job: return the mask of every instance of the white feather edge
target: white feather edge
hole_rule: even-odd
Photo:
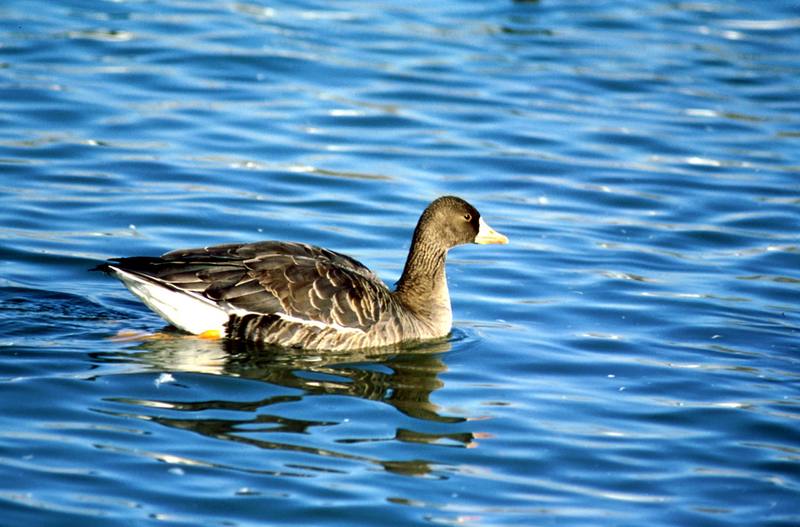
[[[347,332],[361,333],[365,333],[363,329],[344,326],[334,323],[332,324],[319,321],[299,318],[282,312],[278,312],[274,314],[280,317],[280,318],[289,322],[310,326],[317,327],[321,329],[333,329],[338,332],[349,333]]]
[[[224,306],[200,295],[190,292],[178,291],[162,283],[159,279],[151,277],[147,279],[135,274],[111,265],[109,267],[127,288],[148,307],[172,325],[186,332],[197,335],[210,331],[218,331],[220,335],[225,335],[227,323],[231,315],[264,314]],[[323,329],[333,329],[339,332],[350,332],[365,333],[362,329],[349,327],[296,317],[283,312],[273,313],[285,321]]]

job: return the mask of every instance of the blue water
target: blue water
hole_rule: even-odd
[[[190,526],[322,525],[797,526],[800,522],[800,7],[796,0],[612,1],[590,0],[394,2],[18,1],[0,4],[0,525],[183,525]],[[291,353],[189,338],[168,329],[117,282],[87,269],[108,257],[158,254],[174,248],[266,239],[300,240],[351,254],[392,283],[399,277],[415,221],[427,202],[444,193],[465,197],[512,242],[507,246],[467,246],[452,250],[447,266],[456,326],[450,341],[389,355]]]

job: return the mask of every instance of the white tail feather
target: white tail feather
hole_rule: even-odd
[[[210,300],[190,292],[182,292],[161,284],[155,279],[148,280],[136,274],[112,266],[108,266],[130,291],[152,310],[172,325],[184,331],[194,334],[201,334],[208,331],[219,331],[220,335],[225,335],[225,325],[228,321],[229,315],[227,311]]]

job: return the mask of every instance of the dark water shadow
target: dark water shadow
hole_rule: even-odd
[[[212,341],[185,337],[176,334],[160,339],[142,342],[131,348],[128,353],[100,354],[94,357],[106,361],[135,361],[156,370],[173,372],[178,371],[217,374],[267,382],[275,385],[302,390],[307,395],[343,395],[387,403],[405,414],[415,418],[439,422],[462,422],[462,417],[440,415],[438,406],[430,401],[431,394],[445,385],[437,376],[447,370],[441,354],[452,350],[452,340],[445,340],[411,344],[406,346],[349,352],[322,352],[291,349],[230,340]]]
[[[343,395],[387,403],[405,414],[415,418],[439,422],[461,422],[464,418],[440,415],[438,406],[430,401],[431,394],[445,385],[437,376],[447,369],[440,355],[452,348],[449,341],[430,343],[409,348],[367,352],[339,353],[332,355],[310,354],[306,352],[291,352],[281,349],[264,350],[250,344],[228,342],[229,359],[226,365],[225,372],[245,378],[263,380],[274,384],[301,389],[308,394]]]
[[[329,460],[335,458],[361,461],[379,465],[388,471],[408,475],[430,475],[437,463],[422,459],[400,460],[369,457],[352,454],[356,444],[382,441],[468,448],[474,446],[475,434],[459,430],[442,432],[440,424],[457,424],[468,420],[466,416],[446,415],[431,399],[432,394],[445,386],[439,375],[448,370],[442,354],[451,350],[453,342],[466,337],[458,333],[454,339],[395,348],[346,353],[325,353],[269,347],[235,341],[206,341],[178,336],[138,343],[124,353],[96,354],[94,360],[105,362],[133,361],[155,371],[204,373],[260,381],[292,390],[254,400],[223,400],[216,391],[214,397],[202,400],[170,399],[148,400],[115,396],[110,401],[149,409],[147,420],[173,428],[187,430],[217,439],[255,446],[262,449],[304,453],[320,456],[321,464],[304,468],[311,471],[330,471]],[[336,440],[342,449],[322,448],[308,445],[308,440],[293,442],[286,434],[315,435],[320,428],[338,426],[340,421],[293,417],[287,410],[294,406],[300,413],[315,404],[313,397],[328,395],[347,396],[389,405],[405,416],[419,420],[419,426],[409,425],[407,419],[391,419],[406,426],[397,426],[393,436],[342,438]],[[241,414],[242,418],[203,418],[204,412],[215,412],[220,410]],[[387,428],[385,423],[376,423],[376,430]],[[271,440],[270,434],[279,434],[281,440]],[[348,419],[362,419],[355,414]],[[168,411],[151,410],[168,407]]]
[[[72,338],[85,335],[92,331],[101,332],[100,327],[107,322],[124,316],[115,310],[105,307],[79,295],[63,292],[23,287],[9,286],[0,288],[0,333],[6,337],[23,337],[28,339],[61,338]]]

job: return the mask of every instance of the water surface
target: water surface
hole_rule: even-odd
[[[800,311],[800,155],[800,21],[797,1],[611,2],[604,1],[290,2],[35,2],[7,2],[0,11],[0,510],[7,525],[427,525],[792,526],[800,523]],[[399,276],[416,218],[430,199],[452,193],[470,200],[511,245],[457,247],[447,263],[456,326],[448,341],[414,347],[402,353],[317,355],[189,338],[168,329],[117,282],[86,270],[106,258],[227,242],[284,239],[313,243],[353,255],[392,284]]]

